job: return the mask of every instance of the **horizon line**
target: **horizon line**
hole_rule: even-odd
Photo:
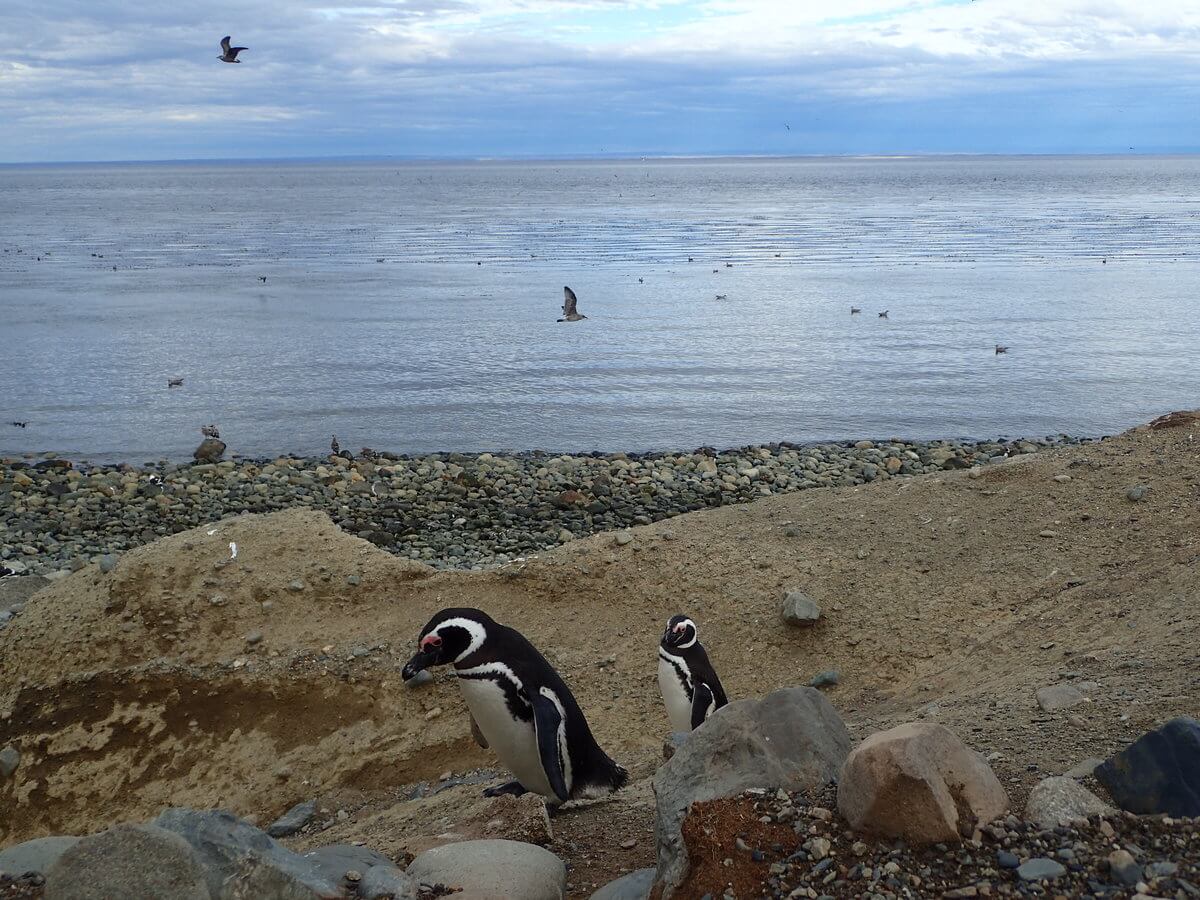
[[[892,160],[960,158],[1060,158],[1087,157],[1091,158],[1180,157],[1200,156],[1200,150],[1179,150],[1175,151],[1151,151],[1003,152],[931,151],[855,153],[772,154],[768,153],[723,153],[703,154],[634,152],[591,154],[533,155],[450,155],[348,154],[247,157],[182,157],[135,159],[35,161],[0,161],[0,167],[34,167],[175,164],[232,163],[384,162],[409,163],[453,163],[558,162],[740,160]]]

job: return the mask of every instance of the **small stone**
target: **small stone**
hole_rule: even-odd
[[[292,581],[288,584],[287,589],[292,592],[303,592],[306,588],[304,581],[297,579]]]
[[[1073,685],[1061,684],[1041,688],[1036,693],[1036,699],[1042,710],[1049,712],[1072,707],[1085,701],[1085,696]]]
[[[110,573],[116,568],[118,560],[117,556],[113,554],[107,554],[100,557],[99,562],[100,571],[105,574]]]
[[[616,545],[623,546],[630,544],[633,540],[633,534],[628,530],[623,530],[618,532],[617,532],[614,538]]]
[[[840,673],[836,670],[829,670],[820,673],[808,681],[808,686],[816,688],[831,686],[836,686],[840,681]]]
[[[1066,483],[1072,481],[1072,476],[1065,474],[1061,474],[1054,476],[1053,480],[1058,483]]]
[[[0,751],[0,777],[9,778],[14,774],[20,763],[20,752],[14,747],[8,746]]]
[[[1141,485],[1137,485],[1127,490],[1126,494],[1126,498],[1132,502],[1137,502],[1143,499],[1148,491],[1148,487]]]
[[[317,802],[309,800],[295,805],[268,827],[267,834],[271,837],[276,838],[289,836],[295,834],[309,824],[315,816],[317,811]]]
[[[1045,529],[1039,532],[1039,536],[1045,538],[1052,538],[1057,537],[1059,533],[1057,531],[1050,529]]]
[[[797,590],[786,590],[783,597],[781,607],[781,614],[784,621],[789,625],[802,626],[810,626],[818,621],[822,613],[820,606],[814,601],[802,592]]]
[[[361,582],[361,577],[358,575],[349,575],[346,579],[347,584],[350,586],[358,586]]]
[[[1020,861],[1016,855],[1006,850],[1001,849],[997,853],[997,865],[1003,869],[1015,869],[1019,867]]]
[[[637,844],[637,840],[634,838],[628,838],[620,843],[621,849],[631,849]]]
[[[1124,885],[1132,886],[1141,880],[1143,874],[1141,866],[1137,864],[1133,856],[1127,850],[1117,849],[1107,856],[1110,872],[1115,880]]]
[[[254,646],[262,642],[264,638],[263,632],[261,630],[255,629],[246,634],[245,641],[248,645]]]
[[[431,684],[435,680],[433,675],[429,670],[425,669],[420,671],[412,677],[404,681],[405,686],[409,688],[417,688]]]
[[[1063,876],[1067,871],[1063,865],[1049,858],[1040,857],[1029,860],[1017,868],[1017,875],[1023,881],[1053,880]]]

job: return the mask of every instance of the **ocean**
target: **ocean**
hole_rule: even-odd
[[[0,167],[0,455],[42,450],[100,461],[188,458],[203,424],[217,423],[231,451],[247,456],[325,452],[333,432],[344,447],[414,452],[537,449],[556,451],[693,449],[776,441],[1108,434],[1172,409],[1200,406],[1200,158],[1127,156],[422,163],[375,161],[185,163]],[[574,288],[587,321],[558,324],[564,284]]]

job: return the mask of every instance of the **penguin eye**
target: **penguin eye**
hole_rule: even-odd
[[[686,626],[682,623],[674,626],[674,631],[677,633],[681,633],[685,630]]]
[[[442,644],[442,639],[439,635],[434,634],[428,636],[421,641],[421,649],[424,650],[431,648],[439,648]]]

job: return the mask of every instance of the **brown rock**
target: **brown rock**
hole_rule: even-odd
[[[955,841],[971,833],[977,824],[991,821],[1006,811],[1009,802],[1001,785],[981,755],[965,746],[947,727],[928,723],[910,723],[870,736],[851,752],[842,770],[838,791],[838,808],[854,829],[900,838],[919,844]]]
[[[193,456],[196,461],[202,463],[214,463],[219,462],[226,449],[226,444],[218,438],[206,438],[198,447],[194,452]]]

